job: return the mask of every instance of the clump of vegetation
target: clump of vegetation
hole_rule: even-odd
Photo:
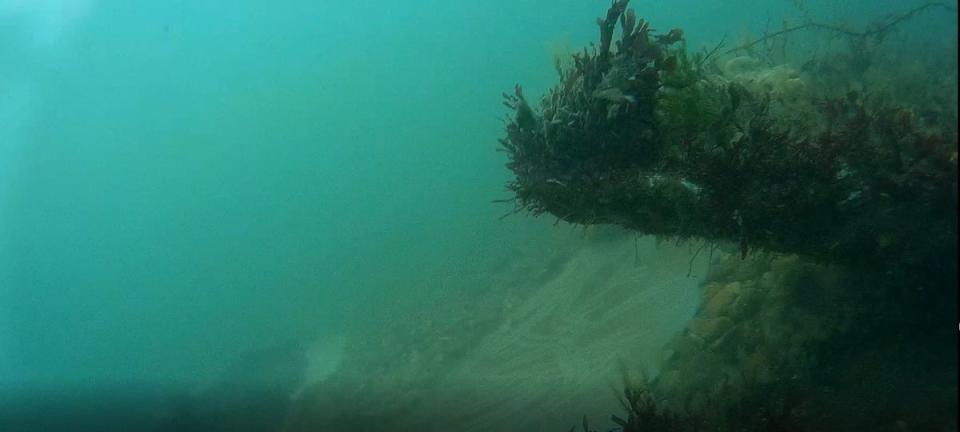
[[[731,390],[724,388],[707,398],[700,400],[686,400],[686,407],[680,408],[656,399],[649,389],[643,386],[627,386],[623,391],[621,402],[626,418],[614,415],[610,419],[619,426],[621,432],[789,432],[805,430],[803,425],[815,414],[810,411],[810,405],[796,388],[779,386],[758,386],[749,388],[735,400],[721,392]],[[581,427],[583,432],[597,432],[590,428],[588,419],[584,416]],[[574,427],[569,432],[573,432],[578,428]]]
[[[647,235],[737,242],[743,255],[757,249],[804,254],[826,262],[902,270],[906,273],[937,271],[941,255],[955,256],[957,225],[957,129],[952,122],[931,123],[891,98],[861,90],[826,92],[814,82],[793,82],[798,97],[784,98],[774,89],[754,86],[722,72],[707,54],[688,55],[680,29],[657,35],[627,7],[628,0],[615,0],[600,23],[600,43],[575,55],[567,68],[558,63],[559,80],[534,109],[519,86],[504,101],[513,112],[501,143],[509,158],[508,168],[516,175],[507,188],[514,193],[515,211],[527,211],[535,215],[546,213],[573,224],[617,224]],[[866,35],[888,34],[886,27]],[[621,38],[613,40],[618,24]]]

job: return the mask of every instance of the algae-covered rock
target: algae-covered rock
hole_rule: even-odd
[[[727,284],[713,295],[707,298],[704,307],[704,314],[708,316],[717,317],[729,315],[731,309],[739,298],[741,294],[742,283],[735,281]]]
[[[930,3],[880,19],[861,31],[817,22],[795,27],[727,51],[732,57],[689,54],[678,29],[658,35],[627,8],[628,0],[614,0],[600,26],[600,44],[578,53],[559,70],[559,82],[535,105],[518,86],[504,100],[513,113],[501,143],[513,175],[507,187],[514,195],[515,212],[545,214],[578,225],[611,224],[660,238],[705,240],[711,253],[718,248],[725,254],[708,271],[701,308],[671,344],[660,376],[650,383],[651,391],[677,410],[721,400],[719,410],[756,406],[758,423],[739,424],[729,430],[799,430],[771,427],[775,419],[803,418],[812,430],[852,430],[869,425],[908,425],[901,417],[883,418],[886,413],[956,400],[956,384],[933,385],[940,373],[956,372],[957,356],[939,347],[956,338],[942,323],[956,319],[957,275],[957,121],[956,96],[956,62],[928,62],[930,78],[887,71],[925,70],[900,60],[912,51],[891,55],[879,47],[897,24],[943,3]],[[750,51],[757,43],[804,28],[823,30],[849,38],[848,48],[788,64]],[[905,397],[885,384],[893,382],[907,387],[913,377],[937,390]],[[890,374],[903,363],[927,365],[899,374]],[[940,415],[944,422],[956,425],[955,415]],[[893,65],[882,74],[875,69],[878,64]],[[658,413],[657,404],[643,408]]]
[[[724,335],[733,326],[733,322],[729,318],[723,317],[716,317],[714,318],[693,318],[688,325],[688,330],[694,335],[708,344],[714,342],[718,338]]]

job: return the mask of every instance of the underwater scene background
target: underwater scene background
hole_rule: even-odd
[[[956,430],[957,27],[955,2],[795,0],[633,1],[616,16],[609,0],[572,1],[240,1],[0,0],[0,430],[446,431],[871,430]],[[659,127],[655,140],[707,141],[764,155],[755,130],[760,118],[820,152],[837,143],[880,143],[893,151],[858,146],[846,154],[836,178],[872,172],[841,204],[876,195],[876,206],[839,226],[843,211],[809,205],[795,217],[759,217],[740,206],[737,212],[685,213],[680,195],[652,195],[657,208],[640,212],[621,189],[603,188],[633,168],[614,147],[636,106],[647,106]],[[627,52],[623,27],[648,22],[653,41],[691,56],[656,57],[649,101],[623,91],[640,77],[601,73],[596,83],[566,79],[589,65],[619,62],[596,55],[605,23],[616,26],[613,54]],[[666,150],[651,166],[707,177],[753,204],[819,202],[811,174],[782,189],[751,164],[772,163],[761,157],[693,172]],[[584,113],[603,112],[585,136],[604,136],[588,153],[613,155],[603,160],[559,150],[551,126],[575,124],[544,117],[581,90],[592,86]],[[683,181],[677,190],[698,193],[711,187]],[[737,112],[740,106],[757,110],[753,118]]]

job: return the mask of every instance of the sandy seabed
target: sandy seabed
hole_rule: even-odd
[[[656,374],[667,342],[682,330],[699,305],[702,285],[710,255],[699,243],[681,245],[662,243],[603,227],[582,233],[559,230],[548,248],[529,245],[513,248],[474,273],[452,277],[447,294],[433,303],[399,306],[388,323],[371,334],[357,335],[347,343],[338,368],[302,393],[288,417],[286,430],[314,430],[318,427],[349,429],[495,431],[567,430],[587,416],[592,426],[607,430],[613,426],[609,415],[621,412],[617,398],[624,381],[624,371],[635,379]]]

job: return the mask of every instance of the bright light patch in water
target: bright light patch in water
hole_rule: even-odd
[[[89,14],[93,5],[93,0],[0,0],[0,18],[7,20],[13,19],[20,21],[23,30],[27,32],[27,37],[37,45],[46,46],[56,44],[71,26]]]

